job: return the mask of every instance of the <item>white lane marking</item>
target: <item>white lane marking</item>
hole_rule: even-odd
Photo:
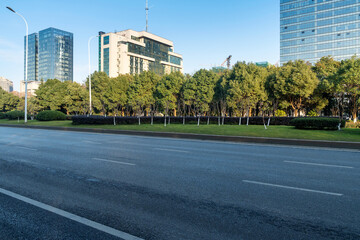
[[[349,166],[333,165],[327,164],[311,163],[304,162],[290,161],[283,161],[286,163],[298,164],[305,165],[320,166],[329,167],[338,168],[342,168],[353,169],[354,167]]]
[[[178,150],[174,149],[170,149],[158,148],[153,148],[156,150],[162,151],[177,152],[185,153],[189,153],[189,151]]]
[[[26,150],[36,151],[38,150],[34,148],[30,148],[21,146],[17,146],[15,147],[20,148]]]
[[[248,183],[254,184],[267,186],[274,187],[282,188],[287,189],[302,191],[310,192],[314,193],[318,193],[323,194],[337,196],[343,196],[343,194],[330,192],[316,190],[301,188],[294,187],[281,185],[267,183],[254,181],[244,180],[243,181],[243,182]]]
[[[82,224],[98,230],[123,239],[128,240],[142,240],[142,239],[121,231],[115,229],[104,225],[93,221],[65,211],[51,206],[37,201],[20,195],[10,191],[0,188],[0,193],[19,200],[45,210],[66,218]]]
[[[95,144],[100,145],[103,143],[99,143],[97,142],[84,140],[85,141],[81,141],[84,143]]]
[[[136,164],[135,164],[124,162],[117,161],[105,159],[99,158],[92,158],[92,160],[101,161],[115,163],[119,164],[132,166],[136,166]]]

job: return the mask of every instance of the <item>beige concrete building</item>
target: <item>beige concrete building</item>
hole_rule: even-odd
[[[174,46],[173,42],[166,39],[144,31],[140,32],[129,30],[113,33],[109,33],[99,32],[99,71],[102,71],[106,73],[111,77],[116,77],[120,74],[136,74],[145,71],[151,71],[161,75],[177,71],[183,72],[183,60],[181,55],[174,52]]]
[[[28,85],[27,90],[28,90],[28,94],[31,94],[31,96],[36,96],[35,92],[39,87],[42,82],[40,81],[28,81]],[[23,81],[21,81],[20,86],[20,94],[24,94],[25,92],[25,82]]]
[[[0,87],[4,90],[8,92],[12,92],[13,90],[13,82],[3,77],[0,77]]]

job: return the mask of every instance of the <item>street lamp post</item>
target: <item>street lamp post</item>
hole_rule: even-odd
[[[27,97],[28,93],[27,92],[27,86],[28,80],[27,82],[28,76],[28,34],[28,24],[25,18],[20,14],[15,11],[11,8],[10,7],[6,7],[7,9],[21,17],[24,21],[26,26],[26,38],[25,49],[26,47],[25,54],[25,80],[24,78],[25,84],[25,111],[24,120],[26,124],[27,122]]]
[[[93,36],[89,38],[88,43],[88,53],[89,69],[89,115],[92,115],[92,100],[91,83],[91,55],[90,44],[92,39],[99,37],[99,35],[95,36]]]

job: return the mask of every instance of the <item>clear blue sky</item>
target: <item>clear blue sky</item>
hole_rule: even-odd
[[[201,68],[209,68],[215,65],[220,65],[229,54],[233,55],[233,62],[244,61],[254,62],[261,61],[268,61],[274,64],[279,60],[279,0],[225,0],[221,1],[213,0],[149,0],[150,11],[149,24],[149,31],[155,34],[173,41],[175,46],[175,51],[183,55],[184,61],[184,71],[191,74]],[[29,32],[32,33],[49,27],[53,27],[74,33],[74,80],[81,83],[86,79],[88,71],[87,58],[87,42],[89,37],[95,35],[100,31],[109,32],[131,29],[139,31],[145,30],[145,0],[64,0],[60,1],[48,0],[0,0],[0,75],[14,81],[14,90],[19,90],[19,84],[23,77],[23,38],[25,34],[25,27],[23,21],[16,15],[9,11],[4,7],[9,6],[26,17],[29,24]],[[92,68],[97,71],[97,44],[95,39],[92,43]]]

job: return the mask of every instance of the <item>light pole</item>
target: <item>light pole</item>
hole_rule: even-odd
[[[28,24],[25,18],[20,14],[15,11],[11,8],[10,7],[6,7],[7,9],[21,17],[24,21],[26,26],[26,38],[25,49],[26,47],[25,54],[25,80],[24,78],[25,84],[25,111],[24,120],[26,124],[27,122],[27,91],[28,67],[28,31]]]
[[[90,44],[92,39],[99,37],[99,35],[95,36],[93,36],[89,38],[88,43],[88,53],[89,69],[89,115],[93,114],[92,113],[92,101],[91,84],[91,55]]]

